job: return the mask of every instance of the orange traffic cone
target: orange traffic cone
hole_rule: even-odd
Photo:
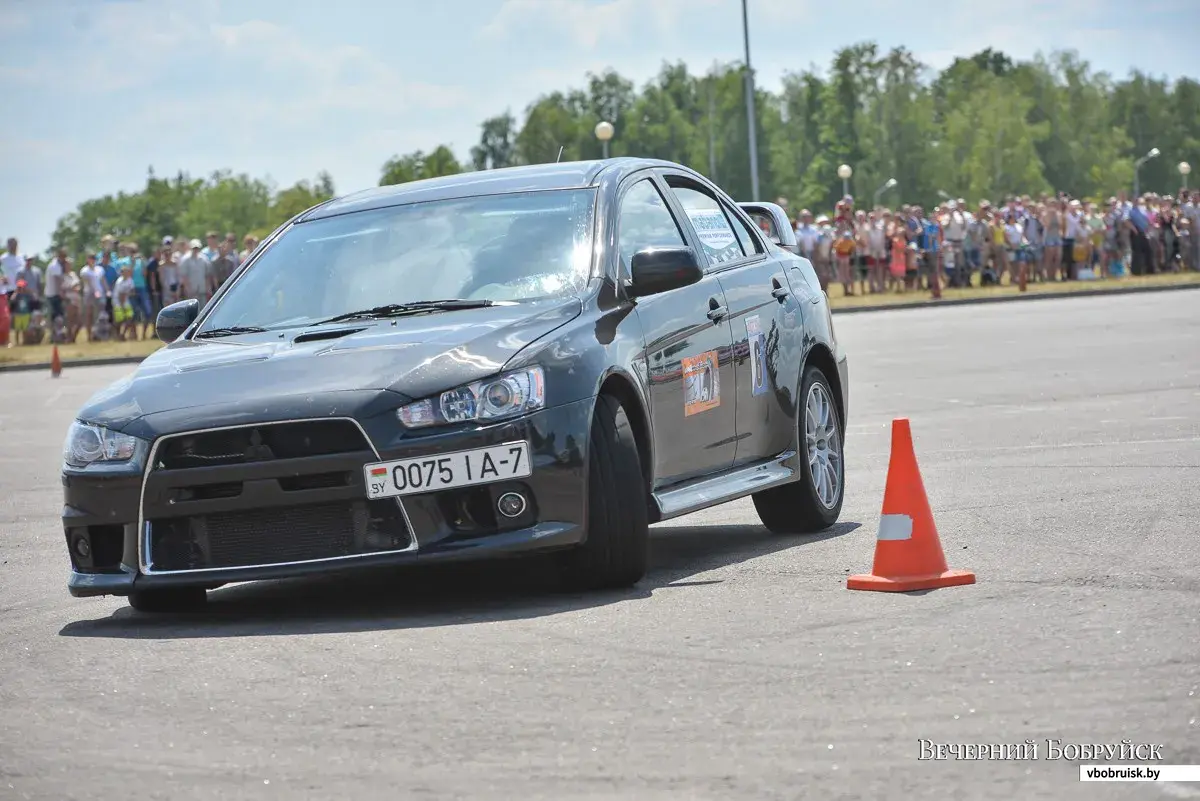
[[[909,421],[906,417],[893,420],[891,451],[873,566],[871,575],[851,575],[846,583],[849,589],[901,592],[976,583],[974,572],[948,569],[924,488],[914,451]]]
[[[55,345],[52,350],[51,369],[51,373],[52,377],[56,378],[60,376],[62,368],[61,361],[57,345]]]

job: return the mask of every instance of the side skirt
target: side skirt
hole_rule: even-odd
[[[653,522],[668,520],[741,498],[766,489],[797,480],[799,464],[796,452],[789,450],[770,460],[730,470],[717,475],[694,480],[651,493]]]

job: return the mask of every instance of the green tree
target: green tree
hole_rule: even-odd
[[[1044,122],[1031,125],[1025,122],[1034,103],[1020,94],[1013,84],[990,73],[980,73],[971,84],[967,97],[951,98],[951,110],[946,121],[946,140],[941,143],[958,177],[955,188],[972,202],[979,199],[1001,200],[1006,196],[1026,193],[1035,194],[1050,189],[1042,173],[1037,144],[1049,134],[1049,124]]]
[[[788,197],[792,207],[828,213],[842,193],[838,164],[853,166],[851,190],[864,208],[889,177],[900,184],[880,200],[888,205],[938,203],[941,190],[976,201],[1052,189],[1087,197],[1103,197],[1132,187],[1133,161],[1155,147],[1163,154],[1141,167],[1141,187],[1166,194],[1179,188],[1178,161],[1200,166],[1200,83],[1188,77],[1173,82],[1135,71],[1121,81],[1094,71],[1076,52],[1056,52],[1020,61],[991,48],[958,59],[936,74],[903,47],[884,52],[873,42],[861,42],[837,51],[825,71],[815,67],[785,75],[779,95],[759,90],[756,97],[760,190],[763,198]],[[657,75],[640,88],[615,71],[586,74],[580,83],[533,99],[519,120],[509,111],[484,120],[465,167],[482,170],[561,160],[598,159],[603,149],[593,130],[601,119],[615,125],[610,154],[655,157],[680,162],[709,176],[736,198],[748,198],[751,189],[744,65],[728,62],[697,76],[680,63],[664,63]],[[164,234],[195,236],[207,231],[266,231],[335,193],[327,173],[276,192],[266,181],[225,170],[200,180],[182,172],[164,179],[149,171],[143,190],[88,199],[58,220],[53,239],[77,254],[95,249],[105,233],[152,248]],[[447,146],[396,155],[381,166],[381,185],[458,173],[465,168]]]
[[[326,171],[317,176],[316,182],[300,181],[291,187],[279,191],[272,200],[266,226],[251,232],[260,238],[297,215],[335,196],[332,178]]]
[[[191,236],[201,236],[208,231],[236,233],[261,228],[267,225],[273,193],[271,187],[266,181],[243,174],[235,175],[228,170],[214,172],[199,188],[178,220],[179,234]]]
[[[389,185],[442,176],[456,174],[462,171],[461,166],[450,149],[443,145],[428,153],[419,150],[404,155],[394,156],[384,164],[379,185]]]
[[[496,169],[511,166],[515,163],[517,130],[515,117],[509,112],[487,119],[482,123],[480,142],[471,149],[471,160],[476,170]]]

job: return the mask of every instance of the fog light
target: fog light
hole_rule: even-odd
[[[85,537],[76,537],[74,544],[74,549],[78,556],[87,559],[90,555],[90,545],[88,541]]]
[[[497,508],[502,515],[508,518],[515,518],[523,514],[527,507],[527,501],[521,494],[513,492],[508,492],[499,497],[497,504]]]

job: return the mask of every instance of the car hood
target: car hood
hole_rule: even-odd
[[[255,407],[270,416],[272,401],[286,403],[289,399],[359,391],[389,391],[404,396],[395,400],[416,399],[496,374],[521,349],[581,314],[582,301],[573,298],[520,303],[379,320],[372,320],[204,340],[180,340],[150,355],[132,374],[94,395],[78,415],[83,420],[118,430],[145,416],[200,407]]]

